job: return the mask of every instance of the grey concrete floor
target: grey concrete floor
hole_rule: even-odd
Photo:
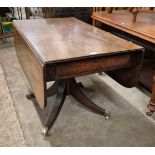
[[[24,146],[25,143],[22,131],[21,130],[18,119],[13,103],[10,95],[9,90],[7,86],[7,83],[5,79],[1,65],[0,66],[0,147],[17,146]]]
[[[136,87],[129,89],[122,86],[113,80],[108,76],[104,74],[100,76],[96,74],[77,78],[77,80],[83,82],[85,87],[83,90],[86,95],[97,104],[103,107],[112,112],[112,118],[109,120],[105,120],[104,117],[93,113],[89,111],[85,108],[79,105],[78,101],[69,96],[66,99],[59,116],[50,132],[50,136],[45,138],[41,136],[40,132],[42,127],[42,125],[40,121],[34,105],[33,103],[25,98],[29,85],[22,71],[17,59],[13,42],[13,39],[7,39],[7,42],[5,43],[0,42],[0,62],[2,65],[7,83],[10,90],[11,96],[18,115],[19,121],[23,131],[27,146],[155,146],[155,138],[154,134],[155,130],[155,114],[151,117],[146,116],[145,113],[147,110],[146,106],[149,100],[149,93],[140,87],[136,88]]]

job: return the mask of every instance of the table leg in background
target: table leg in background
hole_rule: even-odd
[[[153,78],[153,82],[152,91],[151,100],[150,100],[148,105],[147,106],[149,110],[150,111],[145,113],[149,116],[151,116],[155,111],[155,75]]]

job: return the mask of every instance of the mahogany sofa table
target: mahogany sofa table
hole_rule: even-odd
[[[133,21],[132,13],[127,10],[116,10],[111,14],[106,13],[108,12],[94,12],[92,16],[93,20],[101,22],[103,24],[102,27],[105,30],[120,37],[133,42],[143,47],[147,50],[151,51],[152,56],[150,60],[144,59],[144,62],[143,67],[141,71],[141,75],[139,79],[140,83],[141,83],[151,92],[152,92],[151,98],[148,105],[147,106],[149,110],[150,111],[145,113],[150,116],[151,116],[155,110],[155,58],[155,11],[147,10],[140,10],[137,16],[136,22],[134,24]]]
[[[14,38],[17,56],[24,72],[32,88],[33,93],[28,95],[29,98],[35,98],[43,114],[46,115],[45,120],[42,119],[44,123],[44,127],[42,133],[46,135],[54,123],[60,111],[65,99],[66,95],[71,95],[82,104],[94,112],[103,115],[106,119],[109,117],[110,113],[105,110],[94,103],[85,96],[79,87],[74,77],[91,74],[104,71],[109,71],[112,73],[113,69],[120,74],[115,75],[115,78],[118,82],[127,87],[133,87],[137,82],[137,77],[141,68],[144,54],[143,48],[139,46],[96,28],[72,17],[70,18],[58,18],[44,19],[15,21],[13,22],[14,28]],[[48,104],[46,99],[54,94],[56,94],[55,103]],[[56,81],[49,89],[46,84],[50,81]]]

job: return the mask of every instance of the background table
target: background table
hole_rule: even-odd
[[[93,20],[99,21],[103,24],[102,29],[103,29],[112,33],[125,39],[133,42],[139,45],[144,47],[146,52],[146,57],[144,62],[143,67],[139,81],[150,91],[152,92],[151,100],[149,101],[148,108],[150,112],[146,114],[151,115],[155,110],[155,11],[147,10],[142,10],[138,13],[137,18],[135,23],[133,23],[133,17],[132,13],[127,10],[114,10],[111,15],[104,11],[100,12],[94,12],[92,16]]]

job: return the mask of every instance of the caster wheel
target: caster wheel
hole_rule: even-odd
[[[82,82],[78,82],[78,86],[82,88],[84,88],[84,84],[83,86]]]
[[[105,116],[104,114],[106,120],[110,119],[111,115],[111,112],[105,112]]]
[[[50,130],[46,127],[44,127],[41,132],[41,133],[44,137],[47,136],[48,136],[48,131]]]
[[[31,96],[28,94],[27,93],[26,98],[29,100],[31,100]]]
[[[151,111],[147,112],[146,113],[147,116],[150,116],[154,113]]]
[[[26,97],[28,100],[33,100],[31,99],[35,98],[35,96],[32,92],[31,94],[27,94]]]

